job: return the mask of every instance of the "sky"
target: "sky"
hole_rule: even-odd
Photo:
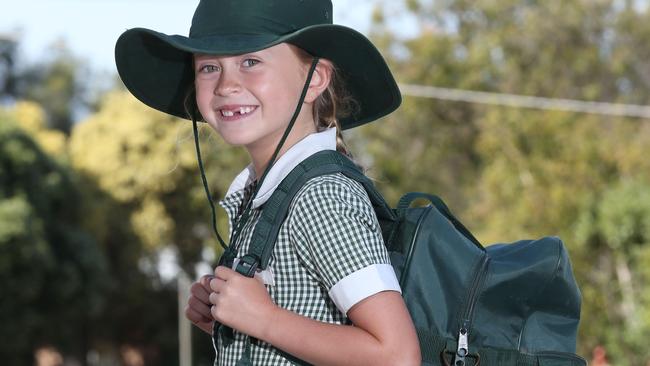
[[[115,72],[114,59],[114,48],[115,42],[121,33],[129,28],[140,27],[150,28],[168,34],[188,35],[192,15],[199,0],[27,0],[23,1],[9,0],[0,0],[0,36],[13,36],[19,41],[19,56],[31,64],[40,58],[45,57],[51,45],[63,40],[73,54],[90,63],[91,68],[100,72]],[[369,29],[372,0],[334,0],[334,22],[354,28],[364,33]]]

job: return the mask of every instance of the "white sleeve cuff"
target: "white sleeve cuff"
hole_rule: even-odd
[[[337,307],[342,313],[347,315],[348,310],[353,306],[362,300],[370,296],[383,291],[396,291],[401,293],[401,289],[391,264],[373,264],[357,271],[345,277],[335,284],[329,291],[329,295]]]

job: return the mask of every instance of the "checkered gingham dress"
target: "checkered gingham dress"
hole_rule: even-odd
[[[390,263],[388,254],[383,242],[381,230],[367,194],[361,184],[339,173],[313,178],[306,183],[297,194],[289,209],[288,215],[281,227],[269,265],[273,270],[275,286],[265,285],[275,304],[301,315],[324,322],[338,324],[350,324],[349,318],[339,311],[328,295],[328,290],[346,276],[370,265]],[[251,339],[251,360],[254,365],[292,365],[296,362],[289,355],[262,341]],[[242,355],[248,336],[234,331],[234,341],[228,345],[216,339],[217,356],[214,365],[235,365]],[[236,221],[239,209],[244,199],[246,189],[230,193],[220,204],[226,209],[230,218],[231,230]],[[261,212],[261,208],[253,211],[241,234],[242,241],[238,256],[245,255],[255,225]]]

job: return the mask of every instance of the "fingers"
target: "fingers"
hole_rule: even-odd
[[[224,266],[220,266],[215,269],[215,275],[209,282],[209,291],[212,292],[221,293],[224,289],[226,285],[226,282],[230,280],[234,280],[233,276],[240,276],[238,273]],[[211,302],[214,304],[214,302],[210,301]]]
[[[190,297],[188,301],[188,307],[197,314],[201,315],[202,319],[197,319],[203,321],[209,321],[214,320],[210,316],[210,307],[213,305],[199,300],[194,297]]]
[[[216,305],[218,300],[218,294],[214,292],[210,294],[209,298],[211,303]],[[209,311],[211,310],[210,308]]]
[[[233,285],[233,282],[228,282],[223,280],[219,278],[215,278],[210,281],[210,292],[208,300],[209,303],[216,304],[213,300],[213,296],[212,298],[211,295],[215,295],[223,293],[227,291],[228,284]]]
[[[209,283],[211,279],[215,277],[211,276],[204,276],[197,282],[193,283],[190,289],[191,296],[196,298],[206,304],[209,304],[208,296],[211,291]]]
[[[206,306],[207,313],[202,312],[197,310],[190,305],[185,307],[185,314],[188,319],[192,322],[196,324],[197,323],[209,323],[213,321],[210,315],[210,308]]]
[[[190,295],[188,299],[188,304],[185,309],[185,316],[195,325],[208,334],[212,334],[212,329],[214,321],[212,317],[210,309],[212,305],[209,300],[209,295],[212,291],[209,284],[211,279],[215,276],[207,275],[202,277],[190,287]]]
[[[193,283],[190,289],[191,294],[188,300],[188,305],[185,310],[186,317],[196,325],[208,333],[211,333],[211,328],[214,321],[217,317],[217,305],[220,299],[220,294],[227,292],[227,281],[231,281],[230,284],[234,285],[239,283],[238,279],[241,275],[227,267],[220,266],[215,269],[214,276],[207,275],[200,278],[197,282]]]
[[[212,335],[213,333],[213,323],[215,322],[212,322],[208,323],[200,323],[194,324],[209,335]]]
[[[234,275],[239,275],[237,272],[225,266],[219,266],[217,267],[216,267],[214,272],[216,277],[222,280],[226,281],[232,277]]]
[[[191,305],[187,305],[185,309],[185,314],[186,318],[190,320],[193,324],[208,334],[212,335],[212,330],[214,321],[210,315],[206,316],[195,309]],[[208,310],[208,314],[210,314],[210,310]]]
[[[205,287],[205,289],[209,291],[209,281],[215,277],[212,275],[205,275],[201,277],[198,282]]]

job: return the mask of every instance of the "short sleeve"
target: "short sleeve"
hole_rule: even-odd
[[[379,292],[388,290],[401,291],[384,245],[379,224],[368,196],[360,184],[340,174],[332,174],[311,179],[296,195],[288,218],[291,240],[303,264],[316,276],[340,311],[345,314],[353,305],[367,297]]]

